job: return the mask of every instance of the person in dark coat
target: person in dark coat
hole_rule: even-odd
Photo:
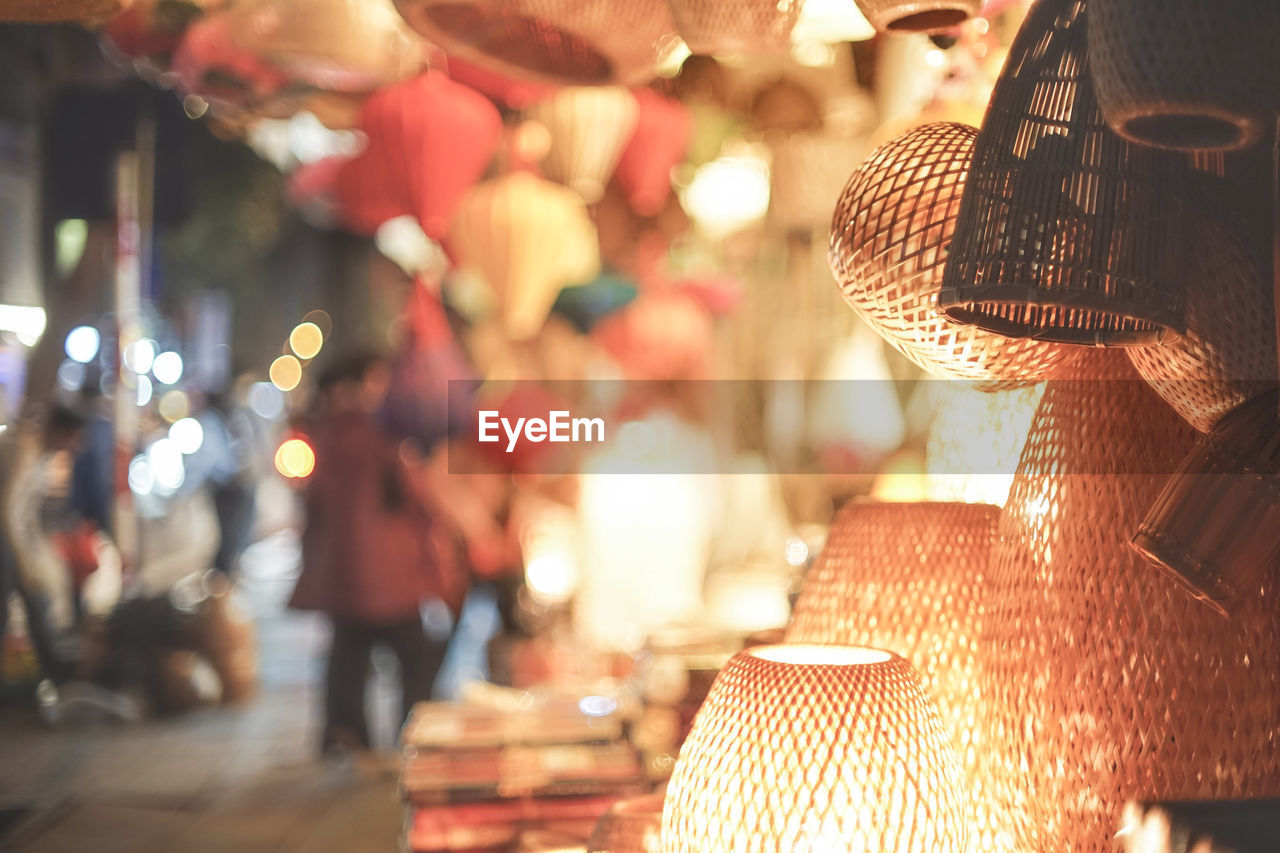
[[[429,640],[421,622],[420,605],[433,596],[453,600],[454,571],[447,563],[448,553],[437,544],[441,516],[433,507],[419,472],[407,461],[405,452],[377,428],[373,413],[386,389],[388,369],[379,358],[365,355],[348,357],[324,372],[319,383],[322,409],[311,437],[316,464],[306,487],[306,525],[302,541],[303,567],[290,603],[295,608],[323,611],[331,618],[333,633],[326,680],[323,751],[367,748],[370,744],[365,712],[365,689],[373,646],[389,646],[400,662],[403,716],[419,701],[428,700],[445,654],[446,642]]]

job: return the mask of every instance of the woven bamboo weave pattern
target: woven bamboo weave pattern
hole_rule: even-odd
[[[938,304],[950,318],[1007,335],[1087,345],[1149,345],[1183,329],[1183,296],[1187,215],[1177,190],[1190,168],[1184,157],[1128,143],[1107,128],[1093,95],[1086,54],[1086,3],[1081,0],[1038,0],[1020,30],[993,93],[978,139]]]
[[[1257,143],[1270,124],[1280,99],[1280,66],[1275,61],[1275,45],[1280,39],[1280,5],[1270,0],[1091,0],[1089,47],[1097,96],[1109,124],[1121,135],[1138,143],[1185,150],[1229,150]]]
[[[1132,372],[1123,354],[1095,354],[1087,368],[1095,376],[1099,357],[1112,378],[1049,384],[1032,427],[1000,528],[986,587],[987,605],[979,665],[988,748],[978,755],[1002,827],[1010,828],[1012,850],[1112,851],[1119,812],[1126,801],[1275,796],[1280,790],[1280,614],[1270,602],[1277,592],[1274,584],[1228,623],[1189,596],[1129,549],[1127,539],[1191,445],[1194,434]]]
[[[718,675],[683,747],[667,792],[663,817],[663,849],[669,853],[722,853],[727,850],[782,851],[853,849],[958,853],[965,845],[959,773],[937,713],[914,670],[899,656],[837,646],[837,652],[866,652],[866,663],[834,664],[782,662],[792,655],[808,654],[815,646],[761,646],[737,654]]]
[[[496,71],[543,82],[572,85],[637,84],[652,79],[656,62],[673,41],[674,28],[666,0],[396,0],[397,9],[414,30],[449,52]]]
[[[986,822],[976,775],[972,773],[981,744],[976,726],[977,712],[976,655],[981,633],[982,589],[1000,512],[997,507],[980,504],[944,503],[884,503],[854,502],[845,505],[835,519],[824,550],[808,574],[787,633],[787,642],[868,646],[891,650],[903,656],[916,668],[936,705],[968,781],[967,787],[978,813],[971,819],[972,831],[985,838]]]
[[[856,0],[858,7],[871,24],[879,31],[919,31],[928,32],[950,28],[963,22],[978,12],[982,0]]]
[[[1280,422],[1276,420],[1277,394],[1273,392],[1261,395],[1227,416],[1210,434],[1202,438],[1149,511],[1133,540],[1134,547],[1217,611],[1225,615],[1249,608],[1251,601],[1273,590],[1280,563]]]
[[[29,22],[76,22],[103,21],[130,5],[133,0],[0,0],[0,21]]]
[[[879,148],[851,175],[833,214],[829,252],[830,266],[847,302],[900,352],[931,373],[946,378],[970,379],[1013,385],[1037,382],[1071,354],[1067,348],[1035,341],[1013,340],[977,328],[953,323],[937,311],[936,299],[963,194],[976,130],[963,124],[940,123],[923,126]]]
[[[694,54],[762,53],[784,51],[789,48],[789,36],[800,14],[801,0],[669,0],[672,17],[681,36]]]
[[[1129,348],[1128,354],[1137,371],[1180,416],[1200,432],[1209,432],[1228,412],[1275,385],[1277,360],[1274,310],[1269,281],[1264,283],[1258,265],[1240,236],[1248,231],[1239,214],[1232,211],[1229,197],[1208,198],[1197,208],[1208,215],[1197,215],[1196,238],[1190,260],[1186,309],[1187,332],[1159,347]]]

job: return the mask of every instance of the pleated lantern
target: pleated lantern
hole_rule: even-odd
[[[1196,251],[1190,257],[1185,333],[1158,347],[1130,348],[1127,353],[1138,372],[1179,415],[1200,432],[1208,433],[1227,413],[1274,386],[1276,379],[1276,329],[1270,281],[1263,282],[1257,263],[1241,237],[1250,230],[1228,197],[1204,198],[1198,206]]]
[[[661,853],[661,829],[663,802],[663,794],[649,794],[620,801],[613,806],[596,824],[586,846],[587,853]]]
[[[495,71],[541,82],[569,85],[641,84],[653,78],[657,62],[674,43],[674,28],[666,0],[395,0],[397,9],[413,29],[448,52]]]
[[[856,0],[857,6],[866,18],[878,31],[933,32],[948,29],[962,23],[977,13],[982,4],[980,0]]]
[[[462,263],[481,272],[494,291],[506,334],[514,340],[524,340],[538,333],[563,285],[588,282],[599,272],[598,249],[594,226],[581,199],[572,190],[525,173],[515,173],[479,184],[469,192],[458,207],[450,234],[450,242]]]
[[[1005,335],[1085,345],[1115,346],[1155,344],[1184,329],[1183,304],[1188,241],[1186,207],[1177,191],[1188,175],[1183,157],[1128,143],[1107,128],[1092,92],[1086,45],[1086,10],[1095,0],[1038,0],[1015,39],[993,94],[978,138],[938,303],[949,318]]]
[[[1222,616],[1248,611],[1262,596],[1273,595],[1280,559],[1280,424],[1277,420],[1277,395],[1274,391],[1259,396],[1227,416],[1197,444],[1152,507],[1132,540],[1135,548]]]
[[[422,41],[407,29],[389,0],[243,0],[232,6],[233,36],[236,46],[264,57],[287,73],[295,81],[327,91],[342,92],[368,92],[420,72],[425,61]]]
[[[680,35],[693,53],[705,55],[782,52],[789,49],[791,31],[799,18],[802,0],[693,0],[669,0],[672,17]]]
[[[754,647],[739,653],[719,672],[682,748],[666,793],[661,842],[666,853],[721,853],[728,850],[773,851],[921,851],[956,853],[965,849],[966,835],[959,771],[936,710],[911,665],[892,652],[848,646],[776,645]]]
[[[0,6],[0,22],[54,23],[59,22],[96,22],[105,21],[130,5],[131,0],[5,0]]]
[[[982,746],[978,729],[977,656],[982,626],[984,576],[987,570],[1000,510],[991,505],[954,503],[879,503],[855,501],[845,505],[834,520],[826,545],[807,576],[786,635],[787,642],[870,646],[900,653],[920,672],[926,689],[937,704],[946,732],[965,772],[972,801],[971,834],[981,839],[990,839],[982,809],[980,781],[975,773],[976,753]]]
[[[693,118],[688,108],[678,100],[666,97],[646,86],[633,91],[639,109],[634,130],[617,163],[615,177],[635,213],[648,217],[656,216],[662,211],[671,193],[671,172],[684,158],[693,128]]]
[[[836,207],[832,222],[829,255],[832,271],[848,304],[893,346],[918,365],[939,377],[976,380],[994,386],[1033,383],[1045,378],[1071,353],[1065,348],[1037,341],[1017,340],[950,321],[937,311],[936,301],[965,189],[975,131],[970,126],[948,123],[925,125],[877,149],[851,176]]]
[[[622,87],[568,87],[527,109],[525,114],[545,126],[550,134],[550,146],[542,163],[542,171],[546,177],[570,187],[589,204],[599,201],[637,122],[638,104],[631,92]]]
[[[496,148],[501,134],[501,119],[494,105],[480,94],[438,72],[431,71],[379,91],[365,101],[360,124],[368,139],[366,150],[339,175],[338,193],[344,215],[353,226],[365,231],[383,214],[413,213],[428,236],[439,240],[448,233],[453,213],[461,198],[482,176]]]
[[[1000,849],[1112,852],[1117,822],[1126,801],[1275,797],[1280,791],[1280,618],[1274,580],[1229,622],[1201,605],[1130,550],[1128,539],[1193,442],[1194,433],[1139,379],[1121,353],[1097,353],[1079,365],[1081,380],[1050,382],[1032,426],[1002,519],[985,588],[986,607],[979,656],[985,747],[979,754],[986,797],[1009,834]]]
[[[1118,134],[1141,144],[1184,150],[1230,150],[1251,145],[1272,129],[1280,98],[1280,69],[1275,61],[1274,46],[1280,38],[1280,6],[1270,0],[1236,0],[1224,3],[1201,0],[1090,0],[1089,52],[1097,95],[1107,121]]]

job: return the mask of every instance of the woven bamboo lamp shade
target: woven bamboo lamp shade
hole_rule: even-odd
[[[802,0],[669,0],[672,17],[680,35],[693,53],[703,55],[781,52],[789,49],[791,31],[799,18]]]
[[[979,838],[985,835],[986,818],[981,813],[980,781],[973,772],[980,741],[976,727],[976,656],[981,633],[982,591],[1000,512],[997,507],[980,504],[946,503],[877,503],[856,501],[844,505],[834,521],[824,550],[808,574],[786,634],[787,642],[868,646],[891,650],[903,656],[919,671],[927,691],[936,702],[947,733],[965,771],[975,813],[968,821]]]
[[[621,801],[613,806],[597,823],[587,843],[587,853],[661,853],[661,831],[663,804],[663,794],[649,794]]]
[[[868,21],[879,31],[914,31],[929,32],[943,30],[958,25],[977,13],[981,5],[981,0],[856,0],[856,4]]]
[[[1089,380],[1050,382],[1037,412],[1001,522],[985,589],[986,609],[979,663],[985,749],[978,754],[989,800],[1016,850],[1111,851],[1120,810],[1128,800],[1170,800],[1276,796],[1280,787],[1280,612],[1271,602],[1277,591],[1273,583],[1228,622],[1194,600],[1129,549],[1128,539],[1189,448],[1195,435],[1135,374],[1121,353],[1100,353],[1082,363],[1079,375]]]
[[[390,0],[242,0],[231,7],[235,45],[265,57],[296,80],[329,92],[367,92],[420,72],[424,64],[423,42],[405,26]]]
[[[1280,100],[1280,70],[1274,60],[1274,46],[1280,38],[1280,5],[1268,0],[1230,0],[1216,3],[1203,0],[1091,0],[1089,48],[1097,96],[1107,120],[1120,135],[1142,144],[1182,150],[1231,150],[1256,143],[1273,123]]]
[[[36,22],[43,23],[66,22],[97,22],[104,21],[131,5],[132,0],[3,0],[0,4],[0,22]]]
[[[395,0],[398,10],[412,28],[434,44],[477,65],[519,78],[566,85],[643,84],[654,77],[656,63],[676,41],[667,0]]]
[[[716,678],[676,762],[664,804],[662,842],[667,853],[721,853],[727,850],[778,851],[930,851],[956,853],[965,849],[966,837],[959,770],[938,716],[916,673],[904,659],[887,651],[845,646],[774,645],[753,647],[734,656]]]
[[[833,214],[829,252],[830,266],[848,304],[900,352],[935,376],[1014,385],[1038,382],[1070,355],[1069,349],[1036,341],[1011,339],[981,329],[952,322],[937,311],[936,298],[962,202],[976,131],[968,126],[949,122],[922,126],[876,149],[849,179]]]
[[[525,340],[537,334],[563,285],[588,282],[600,272],[596,230],[582,201],[572,190],[525,173],[515,173],[474,186],[458,206],[450,233],[450,242],[461,263],[480,271],[494,291],[505,332],[512,340]]]
[[[541,164],[544,176],[572,188],[589,204],[599,201],[626,145],[636,127],[639,109],[636,98],[629,90],[619,87],[568,87],[529,108],[525,114],[547,127],[550,137],[550,148]]]
[[[1280,561],[1280,424],[1276,419],[1277,393],[1271,392],[1259,396],[1222,420],[1216,428],[1198,443],[1147,514],[1133,539],[1134,548],[1165,570],[1196,597],[1223,615],[1248,611],[1254,600],[1273,593]]]
[[[1178,156],[1125,142],[1106,126],[1093,94],[1086,52],[1086,9],[1094,0],[1040,0],[1032,8],[1010,50],[974,148],[973,161],[938,301],[948,318],[1010,336],[1100,346],[1150,345],[1184,329],[1183,310],[1186,228],[1185,207],[1176,191],[1189,169]]]
[[[1256,263],[1240,235],[1248,231],[1244,223],[1221,203],[1201,209],[1213,211],[1209,217],[1198,217],[1197,237],[1189,268],[1185,333],[1157,347],[1130,348],[1127,352],[1138,373],[1151,384],[1154,391],[1198,431],[1208,433],[1226,414],[1274,385],[1277,363],[1274,306],[1269,282],[1264,284]]]

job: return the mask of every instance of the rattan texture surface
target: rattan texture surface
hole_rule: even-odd
[[[960,123],[939,123],[922,126],[876,149],[849,179],[833,214],[828,260],[847,303],[901,353],[936,376],[1013,385],[1038,382],[1071,354],[1068,348],[1036,341],[1012,339],[977,328],[953,322],[937,311],[936,298],[962,202],[976,130]]]
[[[649,794],[624,800],[614,805],[596,824],[586,846],[587,853],[661,853],[661,829],[663,798],[662,794]]]
[[[1280,614],[1274,584],[1228,622],[1193,599],[1129,548],[1128,538],[1192,444],[1194,433],[1139,380],[1120,353],[1100,353],[1089,359],[1093,376],[1100,358],[1112,378],[1049,384],[1037,414],[1000,527],[986,586],[986,610],[979,664],[986,748],[979,757],[1001,828],[1009,831],[1006,847],[1021,851],[1111,851],[1121,807],[1129,800],[1204,799],[1275,796],[1280,790]]]
[[[133,0],[0,0],[0,21],[25,22],[62,22],[103,21],[130,5]]]
[[[950,318],[1008,335],[1087,345],[1149,345],[1184,329],[1183,300],[1187,214],[1178,190],[1190,168],[1184,156],[1136,145],[1119,138],[1104,122],[1089,79],[1086,45],[1086,3],[1081,0],[1038,0],[1019,31],[994,90],[975,149],[938,304]]]
[[[680,35],[693,53],[706,55],[721,54],[782,52],[789,49],[791,31],[798,20],[802,4],[801,0],[669,0],[672,17]]]
[[[807,576],[786,635],[787,642],[867,646],[887,649],[903,656],[916,668],[936,705],[965,774],[972,807],[971,830],[982,840],[987,834],[979,777],[975,773],[977,751],[982,748],[976,725],[978,699],[976,662],[983,610],[982,589],[1001,510],[985,504],[853,502],[845,505],[834,520],[826,545]]]
[[[722,853],[729,850],[784,851],[852,849],[957,853],[965,847],[959,772],[938,715],[916,672],[901,657],[886,653],[881,662],[844,665],[782,663],[761,656],[789,646],[764,646],[738,653],[719,674],[684,743],[667,791],[663,817],[663,849],[669,853]]]
[[[588,203],[599,201],[637,122],[639,108],[635,96],[623,87],[568,87],[529,108],[526,114],[546,126],[552,143],[542,164],[543,175],[575,190]]]
[[[856,0],[857,5],[869,22],[879,31],[919,31],[928,32],[946,29],[958,25],[977,13],[981,5],[981,0]]]
[[[657,61],[674,41],[674,27],[666,0],[395,0],[398,10],[413,29],[447,51],[495,71],[542,82],[567,85],[639,84],[653,78]]]
[[[1194,595],[1225,615],[1247,609],[1256,598],[1272,593],[1280,563],[1280,423],[1277,419],[1277,392],[1261,395],[1227,416],[1209,435],[1202,438],[1144,518],[1133,541],[1135,548],[1164,569]]]
[[[1280,65],[1275,60],[1275,44],[1280,41],[1280,4],[1267,0],[1090,0],[1089,48],[1097,97],[1108,122],[1120,134],[1139,143],[1186,150],[1229,150],[1253,144],[1269,129],[1280,101]]]
[[[1231,410],[1275,385],[1277,366],[1275,314],[1270,282],[1263,280],[1257,262],[1240,236],[1249,232],[1246,224],[1232,208],[1230,197],[1206,192],[1197,208],[1194,248],[1190,256],[1186,306],[1186,332],[1160,346],[1128,349],[1131,362],[1162,399],[1199,432],[1208,432]],[[1205,184],[1214,180],[1206,177],[1200,183]]]

